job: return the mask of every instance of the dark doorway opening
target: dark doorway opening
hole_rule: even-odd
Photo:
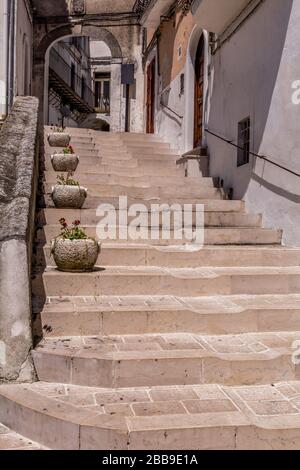
[[[149,65],[147,69],[147,114],[146,133],[154,133],[155,129],[154,121],[155,115],[155,82],[156,62],[154,58],[153,60]]]
[[[195,67],[195,96],[194,119],[194,148],[200,147],[202,143],[203,131],[203,121],[204,99],[204,64],[205,60],[204,47],[204,36],[202,35],[199,42],[196,54]]]

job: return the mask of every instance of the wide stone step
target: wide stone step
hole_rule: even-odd
[[[91,142],[85,142],[87,143],[79,142],[72,142],[71,144],[73,148],[75,153],[78,155],[83,155],[90,152],[97,154],[98,154],[99,151],[97,147]],[[46,157],[48,157],[53,154],[56,153],[62,153],[62,148],[58,147],[50,147],[49,145],[45,145],[45,153]]]
[[[181,268],[196,268],[200,266],[207,267],[215,266],[222,267],[272,266],[276,267],[285,266],[300,266],[300,249],[290,249],[279,246],[220,246],[216,245],[212,246],[205,246],[199,251],[191,250],[187,250],[186,247],[177,246],[167,251],[154,246],[140,244],[112,243],[107,242],[102,245],[102,249],[97,262],[98,265],[107,266],[155,266]],[[53,257],[50,258],[50,250],[49,246],[45,246],[43,251],[42,246],[40,250],[40,265],[55,266]]]
[[[59,450],[181,450],[191,449],[200,450],[271,450],[298,450],[300,443],[299,381],[292,381],[263,386],[227,387],[214,385],[170,386],[158,389],[152,388],[132,388],[125,390],[118,390],[49,384],[42,382],[20,385],[4,385],[0,387],[0,415],[2,419],[31,439],[38,439],[49,448]]]
[[[91,296],[114,295],[159,295],[198,296],[217,295],[262,294],[294,294],[299,292],[300,284],[300,267],[281,267],[203,268],[191,268],[187,269],[177,268],[137,267],[122,267],[96,268],[94,272],[78,274],[61,272],[49,267],[43,274],[44,287],[46,296]],[[38,277],[33,283],[41,284]]]
[[[152,160],[153,162],[166,161],[170,161],[175,164],[178,158],[179,158],[178,154],[171,153],[165,152],[167,151],[157,153],[153,153],[153,151],[145,149],[145,151],[140,152],[138,151],[126,150],[123,146],[121,150],[115,151],[110,148],[104,150],[101,146],[99,149],[98,147],[99,154],[103,157],[110,159],[125,160],[131,158],[137,159],[143,161]]]
[[[207,187],[218,187],[218,180],[211,178],[184,178],[184,176],[176,177],[167,179],[167,184],[165,177],[155,177],[151,176],[147,177],[129,177],[110,175],[87,173],[82,173],[79,166],[75,174],[75,178],[82,184],[86,186],[90,184],[117,185],[128,188],[144,188],[159,187],[163,186],[167,190],[185,191],[187,189],[191,191],[195,191],[200,188]],[[45,171],[45,182],[51,184],[55,183],[57,179],[57,172],[51,171]]]
[[[86,234],[91,237],[103,242],[104,244],[108,242],[110,244],[123,242],[123,235],[120,235],[121,230],[126,230],[129,246],[131,243],[136,244],[151,245],[168,248],[169,245],[174,246],[186,246],[187,251],[194,249],[196,251],[202,248],[203,245],[197,246],[197,236],[199,244],[203,241],[204,245],[273,245],[280,244],[281,238],[281,234],[270,230],[258,228],[241,228],[237,227],[223,228],[205,228],[203,238],[201,234],[196,235],[192,227],[186,227],[183,231],[182,229],[172,228],[166,232],[162,229],[152,230],[147,227],[135,230],[133,234],[127,226],[116,226],[111,226],[110,239],[103,239],[106,230],[105,226],[96,230],[96,226],[85,226]],[[60,227],[54,226],[47,226],[39,232],[39,241],[44,241],[48,243],[60,234]],[[136,239],[139,235],[140,239]]]
[[[280,333],[250,333],[242,335],[220,335],[206,336],[186,333],[150,335],[108,336],[46,338],[32,353],[37,374],[40,381],[110,388],[200,384],[245,385],[254,385],[269,384],[278,381],[290,381],[299,379],[300,366],[296,366],[292,360],[294,342],[300,340],[300,332],[282,332]]]
[[[136,133],[110,133],[111,137],[111,138],[116,137],[117,137],[123,142],[141,142],[139,141],[153,142],[163,143],[165,142],[163,138],[156,134]],[[97,132],[96,132],[94,134],[93,132],[93,137],[99,139],[104,138],[105,141],[105,135]]]
[[[76,154],[80,157],[79,165],[82,164],[96,164],[94,165],[100,164],[101,160],[101,158],[97,150],[91,149],[93,150],[85,149],[74,149]],[[45,166],[46,170],[50,169],[51,171],[52,167],[50,157],[52,155],[55,153],[59,153],[59,149],[54,148],[54,151],[50,149],[48,153],[46,155],[46,159]]]
[[[149,218],[151,209],[155,212],[157,207],[153,208],[153,204],[167,204],[171,206],[174,204],[190,204],[194,205],[193,209],[194,213],[196,209],[196,204],[204,206],[204,212],[237,212],[244,211],[245,205],[243,201],[236,201],[212,199],[196,199],[194,200],[190,198],[186,199],[182,198],[183,199],[176,198],[176,199],[160,201],[153,199],[149,201],[139,198],[132,198],[128,197],[128,207],[132,204],[143,204],[147,212]],[[96,197],[88,196],[84,205],[84,207],[81,211],[87,211],[96,213],[95,209],[101,204],[113,204],[114,210],[118,211],[119,207],[123,208],[123,202],[121,202],[121,207],[119,198],[115,197]],[[68,214],[68,209],[57,209],[58,216],[63,215],[63,213]],[[48,198],[49,209],[54,208],[54,207],[49,197]],[[143,213],[141,207],[139,212]],[[72,210],[72,214],[77,212]]]
[[[200,199],[220,199],[220,198],[224,199],[224,193],[222,189],[207,187],[201,187],[200,185],[196,188],[185,187],[181,188],[163,187],[153,187],[137,188],[118,185],[109,185],[93,183],[89,183],[87,186],[88,192],[90,195],[99,197],[104,196],[116,196],[127,195],[131,197],[135,197],[145,199],[162,199],[167,198],[169,201],[171,197],[175,198],[178,197],[195,199],[197,197]],[[53,184],[46,184],[44,186],[44,191],[51,194],[52,190]],[[77,178],[77,174],[75,174],[73,178]],[[83,185],[82,180],[79,184]]]
[[[47,450],[47,448],[20,435],[0,423],[0,451],[28,451]]]
[[[130,142],[126,142],[122,141],[118,142],[105,142],[107,143],[97,141],[97,139],[94,139],[95,144],[100,148],[107,149],[111,148],[112,149],[121,149],[125,146],[129,151],[133,150],[143,152],[144,149],[149,152],[151,151],[155,152],[164,151],[170,152],[170,154],[175,154],[179,155],[178,151],[171,148],[170,144],[161,142],[153,142],[145,141],[133,142],[135,141]]]
[[[193,334],[226,335],[261,332],[300,331],[300,295],[296,294],[292,295],[251,295],[195,297],[157,296],[125,296],[119,297],[113,296],[91,297],[48,297],[39,319],[45,337],[108,335],[133,335],[167,333],[178,333],[182,331]]]
[[[204,218],[205,226],[210,227],[259,227],[261,224],[261,215],[242,213],[244,212],[218,212],[216,211],[212,212],[204,211]],[[92,225],[97,224],[100,220],[100,216],[98,216],[96,211],[92,209],[75,210],[73,214],[71,209],[66,209],[68,218],[76,216],[84,225]],[[56,209],[44,209],[39,212],[39,219],[42,224],[57,224],[59,215],[65,210],[59,208],[58,213]],[[172,216],[171,221],[171,227],[174,227],[174,219]],[[128,216],[128,221],[131,221],[133,216]],[[151,213],[148,217],[149,224],[151,220]],[[121,194],[126,192],[120,191]]]
[[[91,156],[91,151],[90,154],[80,155],[80,160],[78,168],[81,172],[89,165],[92,169],[96,168],[97,170],[108,169],[107,173],[109,173],[109,169],[121,170],[129,172],[133,169],[140,172],[141,171],[152,172],[152,168],[156,171],[162,171],[166,173],[166,175],[169,170],[172,174],[178,173],[178,170],[174,164],[170,161],[164,161],[154,162],[145,160],[145,161],[138,160],[132,159],[124,161],[123,160],[107,159],[103,158],[103,159],[95,154]],[[52,165],[49,157],[45,164],[45,170],[52,170]]]
[[[136,168],[125,168],[124,163],[121,165],[115,165],[111,164],[107,165],[101,164],[101,159],[99,156],[99,162],[97,165],[89,164],[84,161],[84,157],[81,157],[80,165],[78,168],[81,172],[86,173],[109,175],[110,174],[120,176],[131,177],[166,176],[166,183],[169,177],[176,177],[180,176],[184,179],[184,173],[183,169],[174,167],[176,166],[166,167],[153,165],[149,166],[145,165],[141,165]],[[52,171],[52,166],[50,161],[48,160],[45,165],[47,170]]]

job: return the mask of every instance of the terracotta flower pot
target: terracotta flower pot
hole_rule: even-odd
[[[77,240],[70,240],[59,237],[51,241],[51,253],[57,266],[58,270],[66,272],[87,272],[92,271],[96,263],[101,248],[101,244],[95,240],[90,238]]]
[[[62,147],[64,148],[69,146],[71,139],[70,135],[66,133],[62,132],[54,132],[50,134],[48,134],[48,142],[51,147]]]
[[[79,186],[59,185],[55,185],[52,189],[52,199],[54,203],[57,208],[82,208],[83,205],[87,196],[87,189],[83,187]]]
[[[59,153],[51,155],[51,161],[54,171],[61,172],[75,172],[78,166],[79,162],[79,157],[75,154],[57,154]]]

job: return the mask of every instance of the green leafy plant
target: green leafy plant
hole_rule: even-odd
[[[80,183],[72,178],[73,174],[72,172],[68,172],[66,176],[62,174],[58,176],[57,177],[57,183],[58,185],[69,186],[80,186]]]
[[[70,154],[74,154],[75,152],[74,153],[74,149],[70,144],[69,146],[63,149],[63,152],[65,155]]]
[[[64,218],[60,218],[59,222],[61,226],[61,233],[59,237],[68,240],[83,240],[88,238],[87,234],[86,234],[84,229],[80,227],[80,223],[82,223],[78,220],[76,220],[71,224],[73,225],[68,225],[68,224]]]
[[[58,126],[51,126],[50,129],[52,132],[57,133],[64,133],[65,129],[64,127]]]

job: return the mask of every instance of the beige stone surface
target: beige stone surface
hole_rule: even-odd
[[[0,386],[0,420],[21,434],[53,449],[116,449],[120,450],[209,449],[295,449],[300,446],[300,369],[292,361],[295,343],[300,340],[300,250],[281,246],[281,232],[262,228],[261,214],[247,214],[244,201],[226,200],[216,178],[185,178],[183,168],[175,166],[177,151],[157,136],[108,134],[81,129],[70,129],[72,143],[80,159],[76,176],[89,190],[84,209],[55,209],[48,196],[56,177],[50,162],[51,148],[46,146],[46,166],[44,185],[46,207],[38,212],[37,261],[40,271],[33,281],[37,316],[36,331],[40,327],[44,336],[32,354],[40,382],[19,386]],[[147,213],[153,202],[203,203],[205,214],[205,246],[199,251],[187,250],[184,240],[172,245],[169,240],[131,242],[105,241],[94,272],[89,273],[59,273],[49,255],[49,241],[57,231],[59,218],[64,217],[69,221],[79,219],[89,235],[95,236],[98,219],[95,208],[102,202],[113,204],[119,209],[119,195],[127,195],[129,203],[145,203]]]

